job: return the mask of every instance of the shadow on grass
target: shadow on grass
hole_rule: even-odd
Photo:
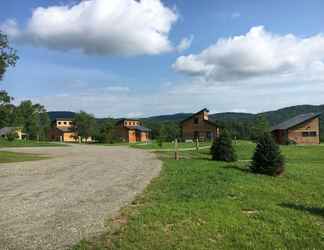
[[[305,212],[310,213],[314,215],[324,217],[324,208],[313,207],[309,207],[302,205],[295,204],[291,203],[280,203],[282,204],[278,204],[282,207],[293,209]]]
[[[244,167],[235,165],[233,165],[229,164],[231,165],[226,165],[222,166],[222,168],[227,169],[240,171],[246,173],[252,173],[248,167]]]

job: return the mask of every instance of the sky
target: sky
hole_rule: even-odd
[[[28,99],[42,104],[50,111],[78,111],[83,110],[99,117],[139,117],[186,112],[194,112],[206,107],[212,112],[247,112],[256,113],[299,104],[324,104],[324,4],[323,0],[272,0],[116,0],[87,0],[83,1],[61,0],[13,0],[0,2],[0,30],[8,35],[11,44],[18,52],[20,58],[15,68],[9,69],[0,85],[14,97],[16,103]]]

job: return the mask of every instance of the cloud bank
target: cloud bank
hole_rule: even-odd
[[[292,34],[282,35],[284,36],[274,34],[265,30],[264,26],[258,26],[250,29],[250,31],[244,35],[221,39],[198,54],[193,54],[179,57],[173,65],[173,67],[176,71],[192,76],[199,76],[209,81],[223,82],[232,81],[237,81],[260,77],[276,76],[282,78],[294,77],[303,78],[323,79],[324,75],[324,36],[320,34],[306,38],[299,38]]]
[[[139,1],[133,0],[86,0],[73,5],[65,5],[46,7],[48,8],[39,7],[34,10],[25,28],[20,28],[18,24],[15,20],[8,20],[0,27],[10,38],[19,42],[31,44],[35,46],[64,51],[77,49],[87,54],[112,55],[124,55],[128,56],[137,55],[153,55],[168,52],[174,49],[169,39],[169,33],[173,25],[178,19],[177,13],[173,10],[167,7],[159,0],[143,0]]]

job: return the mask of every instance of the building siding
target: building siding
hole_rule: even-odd
[[[219,131],[219,130],[216,125],[208,121],[208,112],[201,112],[194,115],[189,119],[184,121],[181,123],[181,127],[182,139],[185,140],[193,140],[197,138],[198,136],[199,140],[212,140],[218,137]]]
[[[272,132],[276,142],[279,144],[286,144],[290,141],[292,141],[296,143],[297,144],[304,144],[309,145],[320,144],[320,121],[318,117],[313,119],[312,119],[296,126],[288,129],[286,130],[276,130]],[[306,133],[310,135],[311,132],[316,134],[317,135],[308,136],[303,135]]]

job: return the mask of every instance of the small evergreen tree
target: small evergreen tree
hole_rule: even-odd
[[[281,153],[279,146],[275,142],[270,133],[265,133],[259,137],[257,143],[256,149],[252,159],[252,163],[250,167],[253,173],[257,173],[264,174],[272,176],[277,176],[283,173],[284,169],[284,159]]]
[[[232,141],[231,136],[228,131],[225,129],[221,131],[220,136],[219,138],[214,141],[212,146],[211,149],[212,160],[231,162],[236,161],[236,156],[235,151],[232,145]]]

